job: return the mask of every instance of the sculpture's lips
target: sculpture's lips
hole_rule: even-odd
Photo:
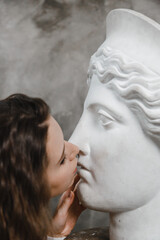
[[[84,165],[83,163],[79,162],[78,163],[78,174],[82,180],[83,179],[86,183],[87,181],[87,180],[90,174],[90,172],[89,168]]]
[[[89,170],[83,163],[79,162],[77,164],[79,168],[80,166],[80,169],[83,169],[89,171]]]

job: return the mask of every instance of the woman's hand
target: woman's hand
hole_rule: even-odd
[[[76,194],[76,184],[78,183],[79,179],[78,175],[76,175],[73,185],[66,191],[63,194],[60,199],[56,210],[52,220],[52,224],[53,228],[52,235],[54,237],[61,237],[69,235],[76,223],[79,216],[84,209],[85,211],[85,209],[79,202],[78,198]]]

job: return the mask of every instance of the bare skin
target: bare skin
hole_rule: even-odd
[[[47,122],[48,126],[48,130],[47,143],[46,147],[47,149],[47,154],[49,162],[46,172],[47,180],[49,184],[50,192],[52,197],[62,194],[60,199],[56,210],[52,220],[52,225],[53,227],[52,232],[47,235],[54,237],[60,237],[67,236],[72,230],[76,223],[78,218],[81,213],[85,208],[79,204],[79,201],[76,195],[76,186],[80,178],[76,175],[77,165],[77,157],[79,150],[77,146],[65,141],[63,135],[62,131],[60,127],[53,117],[50,116]]]

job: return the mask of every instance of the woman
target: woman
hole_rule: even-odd
[[[78,204],[78,200],[73,190],[77,181],[74,182],[76,172],[78,148],[72,144],[64,141],[61,128],[51,115],[48,105],[42,100],[38,98],[33,98],[20,94],[14,94],[5,99],[0,101],[0,236],[1,240],[42,240],[47,239],[47,235],[49,235],[48,239],[55,239],[53,237],[64,237],[69,234],[75,224],[78,217],[84,208]],[[55,214],[53,218],[49,215],[48,207],[49,199],[64,192],[60,200]]]

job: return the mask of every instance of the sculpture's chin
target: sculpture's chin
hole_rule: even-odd
[[[104,212],[108,212],[107,209],[106,209],[102,206],[100,205],[102,204],[99,204],[95,196],[91,196],[91,198],[89,194],[85,194],[84,192],[80,190],[80,187],[77,191],[78,198],[81,204],[85,207],[92,210],[100,211]]]
[[[114,201],[109,201],[106,197],[106,199],[103,198],[105,197],[95,191],[95,187],[91,186],[86,182],[82,180],[81,180],[77,188],[77,194],[79,201],[83,206],[92,210],[95,210],[103,212],[115,213],[119,212],[123,212],[127,210],[125,206],[125,208],[123,208],[113,200]]]
[[[99,209],[101,208],[98,200],[95,194],[94,189],[90,187],[88,183],[81,181],[78,186],[77,189],[77,195],[79,200],[84,207],[94,210],[103,211]]]
[[[81,181],[78,186],[77,189],[77,195],[79,200],[83,206],[87,208],[91,208],[92,207],[91,204],[92,206],[92,201],[89,200],[92,199],[88,190],[89,190],[87,184],[88,183],[86,183],[82,181]]]

